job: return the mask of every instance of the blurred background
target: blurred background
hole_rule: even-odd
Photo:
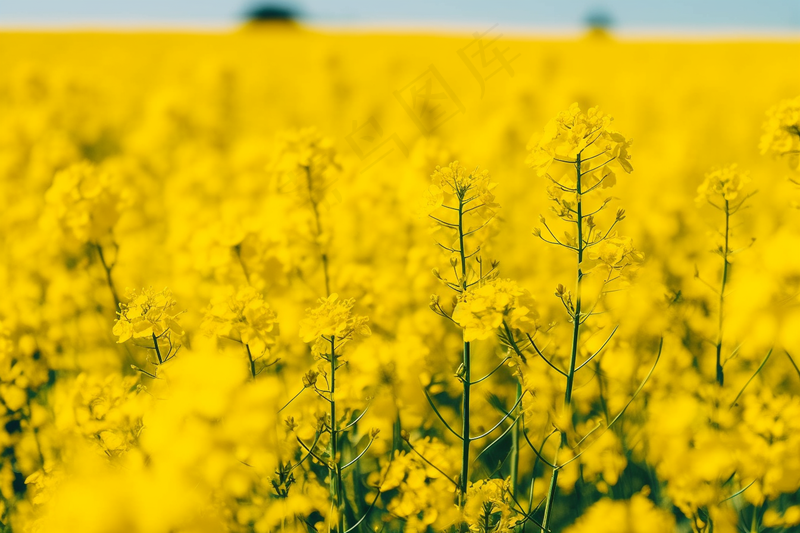
[[[481,0],[407,0],[403,2],[376,2],[372,0],[304,0],[273,3],[260,3],[249,0],[41,0],[5,1],[0,2],[0,26],[93,26],[124,25],[203,26],[224,28],[250,18],[297,18],[311,25],[378,28],[434,27],[440,30],[450,27],[457,30],[469,27],[483,28],[488,24],[500,23],[506,28],[552,32],[577,31],[588,26],[612,27],[621,32],[687,32],[691,33],[726,32],[769,34],[795,33],[800,31],[800,0],[763,0],[758,2],[739,0],[675,0],[668,2],[644,2],[637,0],[568,0],[557,2],[538,0],[508,0],[492,2]]]

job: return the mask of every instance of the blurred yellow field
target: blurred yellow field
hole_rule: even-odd
[[[7,531],[57,532],[324,531],[736,532],[793,531],[800,526],[800,213],[800,82],[798,41],[630,40],[597,30],[579,38],[542,39],[506,34],[500,24],[473,35],[322,31],[290,26],[256,25],[225,33],[0,33],[0,285],[1,519]]]

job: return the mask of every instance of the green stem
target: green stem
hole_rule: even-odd
[[[462,405],[462,429],[461,433],[462,443],[462,462],[459,483],[459,506],[462,510],[465,503],[469,479],[470,426],[470,397],[471,375],[471,348],[470,343],[465,341],[463,345],[463,358],[462,362],[463,368],[462,380],[463,384]],[[458,218],[459,248],[461,267],[461,293],[466,292],[468,283],[467,275],[464,228],[463,229],[464,203],[464,196],[459,194]],[[467,531],[468,527],[466,523],[462,523],[461,531]]]
[[[393,426],[392,448],[392,452],[391,457],[394,457],[395,452],[402,449],[402,427],[400,413],[400,407],[395,399],[395,416]]]
[[[341,470],[339,464],[339,454],[337,420],[335,393],[335,376],[336,366],[335,343],[335,338],[333,335],[330,340],[331,349],[330,358],[330,384],[329,388],[330,394],[330,426],[331,436],[329,449],[331,460],[330,485],[330,495],[336,509],[339,533],[344,533],[344,511],[343,507],[344,499],[342,492],[342,481]]]
[[[318,206],[316,200],[314,199],[312,178],[310,166],[305,166],[307,185],[310,203],[311,205],[314,217],[316,229],[317,244],[320,249],[322,263],[326,295],[331,296],[328,266],[328,257],[319,240],[322,234],[322,226]]]
[[[115,304],[115,312],[119,310],[120,302],[118,295],[113,282],[111,273],[113,266],[109,266],[105,259],[102,247],[99,243],[95,243],[98,253],[101,264],[105,272],[106,280],[113,297]]]
[[[459,478],[462,504],[466,494],[468,486],[469,473],[470,419],[470,381],[471,377],[470,366],[470,356],[471,348],[469,342],[465,342],[463,352],[463,387],[462,410],[462,462],[460,480]]]
[[[249,364],[251,376],[254,381],[256,378],[256,369],[255,362],[248,344],[245,344],[245,346],[247,353]]]
[[[153,334],[152,332],[152,339],[154,343],[154,347],[159,363],[159,365],[164,363],[162,357],[158,343],[158,339],[154,332]]]
[[[520,419],[520,423],[514,424],[511,434],[512,441],[511,446],[511,458],[510,473],[511,481],[510,490],[512,495],[516,496],[516,490],[518,481],[519,459],[519,430],[522,421]],[[515,399],[515,404],[518,402],[522,394],[522,384],[517,380]],[[521,411],[521,406],[517,408]]]
[[[723,318],[724,298],[728,275],[729,264],[728,260],[729,252],[730,209],[728,200],[725,200],[725,228],[724,239],[723,262],[723,268],[721,284],[719,295],[718,326],[718,331],[716,347],[716,381],[721,387],[724,382],[723,365],[722,367],[721,355],[723,339]]]
[[[572,342],[564,401],[564,411],[567,415],[570,411],[575,377],[580,334],[582,295],[582,264],[584,249],[582,212],[581,163],[581,154],[579,153],[576,159],[576,192],[577,208],[576,212],[577,238],[577,270],[576,297],[573,321],[573,327]],[[542,533],[546,533],[550,528],[551,517],[556,494],[559,468],[553,470],[548,492],[542,524]],[[561,446],[567,446],[567,433],[561,430]],[[557,465],[558,448],[552,465]]]

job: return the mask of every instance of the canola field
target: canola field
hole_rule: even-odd
[[[489,24],[483,33],[458,35],[323,32],[296,27],[249,27],[224,33],[0,33],[0,475],[0,520],[5,531],[106,533],[271,532],[419,532],[714,533],[799,531],[800,525],[800,162],[800,42],[621,40],[599,31],[572,39],[521,38]]]

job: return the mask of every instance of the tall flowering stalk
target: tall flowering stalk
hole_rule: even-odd
[[[607,198],[592,206],[587,205],[589,194],[613,187],[618,172],[630,173],[632,169],[628,152],[631,142],[610,127],[613,119],[593,107],[584,113],[575,103],[566,111],[562,112],[546,126],[544,132],[534,137],[529,144],[528,165],[536,170],[538,176],[549,179],[548,193],[555,215],[570,227],[561,238],[557,237],[544,217],[539,217],[542,227],[534,229],[534,235],[549,244],[564,248],[576,255],[576,281],[574,293],[559,283],[556,294],[568,315],[572,328],[567,370],[561,370],[544,355],[531,335],[527,335],[531,348],[566,380],[562,408],[563,418],[554,431],[560,433],[561,447],[570,447],[568,436],[573,430],[572,410],[575,376],[608,345],[615,332],[615,328],[601,348],[579,363],[582,327],[593,314],[608,284],[626,276],[642,261],[642,255],[635,250],[630,239],[616,235],[616,227],[625,217],[624,210],[619,209],[606,229],[602,229],[595,217],[607,208],[612,198]],[[530,447],[552,470],[541,526],[542,533],[550,530],[560,470],[579,457],[582,452],[575,454],[567,461],[559,464],[557,450],[552,462],[542,458],[534,445]],[[592,273],[603,276],[601,294],[594,303],[587,306],[584,300],[584,277]],[[607,425],[612,426],[621,414]]]
[[[496,184],[491,181],[489,173],[478,168],[470,170],[456,161],[445,167],[437,167],[432,175],[432,183],[427,194],[429,216],[450,238],[448,243],[437,242],[438,246],[450,254],[451,275],[442,275],[437,268],[432,271],[440,282],[454,292],[452,303],[443,305],[438,294],[431,297],[431,309],[439,315],[452,321],[462,329],[462,360],[455,374],[462,385],[460,433],[452,429],[439,412],[427,391],[426,396],[434,411],[450,432],[461,441],[461,467],[457,482],[459,508],[464,511],[470,486],[470,445],[474,442],[484,439],[514,414],[521,401],[519,397],[513,407],[489,431],[477,436],[470,435],[471,388],[494,373],[473,381],[472,341],[492,336],[503,320],[503,313],[494,312],[494,300],[497,295],[496,283],[497,261],[485,269],[481,255],[481,241],[498,208],[493,192]],[[462,528],[468,528],[468,518],[466,514],[462,518]]]
[[[751,180],[748,173],[741,171],[736,164],[713,169],[705,175],[705,179],[698,188],[698,195],[696,200],[699,205],[707,203],[724,214],[724,228],[721,234],[723,239],[715,251],[722,259],[722,267],[721,278],[718,290],[705,282],[718,296],[717,335],[715,345],[715,378],[719,386],[724,386],[724,363],[722,359],[723,337],[724,309],[725,299],[731,261],[731,256],[740,251],[731,248],[731,218],[745,207],[745,203],[754,193],[744,191]],[[695,276],[702,281],[698,271]]]
[[[377,430],[372,430],[366,447],[353,459],[342,465],[340,441],[341,434],[353,427],[360,417],[350,423],[340,420],[342,416],[337,410],[336,394],[337,378],[337,370],[347,363],[344,357],[344,346],[355,338],[371,335],[367,317],[352,314],[352,309],[355,304],[355,300],[340,300],[337,294],[318,300],[319,307],[308,309],[300,327],[300,334],[304,342],[309,343],[314,358],[321,361],[320,372],[312,372],[303,380],[307,388],[311,388],[330,405],[328,418],[323,424],[322,432],[329,434],[329,443],[327,451],[327,460],[317,459],[329,469],[329,487],[332,506],[334,511],[330,521],[337,523],[337,531],[341,533],[345,532],[345,493],[342,481],[343,471],[352,466],[365,454],[377,436]],[[306,445],[298,436],[298,441],[307,452],[316,457],[313,445]],[[320,374],[326,382],[327,388],[319,388],[316,383]],[[314,442],[320,440],[318,434]]]
[[[497,207],[492,191],[496,185],[491,182],[488,171],[477,168],[471,171],[456,161],[445,167],[437,167],[432,175],[432,184],[428,191],[428,202],[430,209],[430,218],[452,236],[453,242],[446,244],[436,241],[440,247],[451,254],[450,261],[454,277],[449,279],[434,269],[434,275],[445,285],[456,293],[456,299],[461,300],[469,288],[484,281],[493,275],[496,264],[485,274],[475,275],[475,269],[469,265],[470,259],[475,266],[481,260],[479,244],[469,248],[469,238],[484,229],[494,217],[494,212]],[[462,383],[462,414],[461,434],[456,434],[462,443],[462,458],[460,474],[458,481],[459,501],[462,506],[468,487],[469,469],[471,380],[472,372],[471,339],[469,332],[465,329],[463,337],[462,361],[456,374]],[[438,296],[432,296],[431,307],[436,313],[455,322],[451,312],[447,312],[440,302]]]
[[[285,132],[279,139],[278,153],[275,158],[272,170],[277,178],[279,190],[286,192],[295,192],[302,205],[309,209],[311,217],[307,230],[309,237],[319,254],[326,297],[331,295],[331,283],[329,269],[330,254],[329,249],[330,232],[324,227],[322,216],[322,207],[326,202],[330,202],[331,190],[341,168],[332,140],[324,136],[314,128],[305,128],[300,130]]]
[[[472,382],[474,384],[483,382],[512,359],[514,354],[520,355],[523,365],[526,359],[517,340],[524,335],[522,331],[535,332],[539,327],[534,299],[528,291],[522,288],[513,280],[496,278],[487,281],[482,285],[469,289],[464,293],[456,306],[452,315],[453,320],[464,329],[464,337],[474,340],[484,340],[494,336],[498,337],[502,345],[506,347],[508,355],[487,375]],[[485,447],[483,453],[511,431],[511,448],[509,452],[510,476],[507,486],[511,496],[515,496],[517,483],[519,479],[519,467],[520,421],[523,416],[521,403],[523,399],[522,374],[517,370],[514,375],[517,379],[513,406],[509,413],[514,419],[509,427],[494,441]]]
[[[65,234],[81,243],[85,243],[95,249],[116,308],[120,307],[120,297],[113,281],[112,274],[116,260],[110,261],[108,250],[113,248],[115,258],[119,249],[113,238],[113,229],[119,219],[124,205],[124,191],[117,176],[106,169],[85,161],[72,165],[55,174],[52,185],[45,194],[48,213]]]

